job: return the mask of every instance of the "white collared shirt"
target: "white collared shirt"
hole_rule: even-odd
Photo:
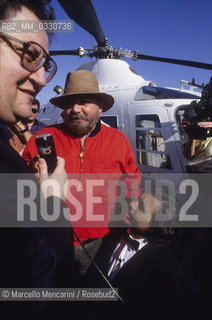
[[[120,269],[129,259],[133,257],[136,252],[136,251],[128,241],[124,239],[121,239],[113,252],[113,253],[110,259],[108,271],[108,276],[110,280],[115,276]],[[139,244],[138,251],[142,248],[147,244],[147,240],[143,238],[141,239],[135,239],[130,236],[132,235],[128,235],[133,239],[140,243]]]

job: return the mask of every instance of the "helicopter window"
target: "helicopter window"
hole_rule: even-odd
[[[136,144],[138,149],[142,149],[160,152],[165,152],[165,142],[162,136],[161,131],[152,130],[146,131],[142,130],[137,130],[136,133]]]
[[[118,127],[118,121],[117,116],[101,116],[100,118],[103,122],[112,127],[117,129]]]
[[[149,130],[148,132],[149,138],[149,149],[153,151],[158,151],[165,152],[165,142],[160,131]]]
[[[182,126],[182,122],[184,114],[185,111],[188,106],[189,105],[184,105],[180,106],[177,110],[175,115],[176,119],[176,121],[179,133],[180,133],[181,141],[181,142],[184,141],[185,132]]]
[[[144,165],[153,166],[159,168],[171,169],[171,164],[170,159],[168,155],[159,153],[141,152],[138,151],[137,154],[137,158],[139,163]]]
[[[136,137],[137,157],[138,163],[146,165],[161,168],[171,169],[171,165],[170,158],[166,153],[166,147],[164,139],[162,134],[160,122],[158,115],[136,115],[135,119],[136,127]]]
[[[158,115],[136,115],[136,119],[135,117],[136,123],[136,127],[145,128],[159,128],[161,127],[160,122]]]
[[[195,99],[200,98],[193,94],[190,94],[186,92],[179,91],[177,90],[152,86],[146,86],[139,88],[138,91],[137,90],[134,100],[137,101],[145,100],[162,99]]]
[[[142,149],[147,149],[148,141],[147,143],[148,139],[147,141],[147,135],[145,131],[138,131],[137,129],[136,134],[136,142],[137,148]]]

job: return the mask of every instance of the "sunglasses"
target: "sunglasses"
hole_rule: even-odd
[[[34,108],[32,108],[32,113],[36,114],[37,112],[38,114],[38,109]]]
[[[25,42],[21,40],[7,34],[0,32],[0,37],[14,41],[24,46],[21,48],[21,62],[22,67],[26,69],[28,71],[33,72],[41,68],[42,67],[44,67],[46,80],[48,82],[53,78],[56,73],[57,69],[57,67],[56,63],[50,56],[42,46],[37,43],[33,41]],[[15,50],[20,50],[20,49],[16,48],[12,48]]]

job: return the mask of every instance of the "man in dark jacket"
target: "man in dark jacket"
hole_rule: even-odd
[[[43,227],[42,223],[40,206],[41,200],[45,201],[40,193],[40,187],[33,175],[29,175],[30,171],[21,157],[9,144],[11,134],[4,124],[14,123],[31,115],[32,102],[37,94],[56,73],[56,65],[48,54],[48,38],[46,32],[30,33],[6,33],[0,32],[0,134],[0,208],[1,229],[0,236],[0,288],[43,288],[53,286],[57,275],[57,268],[61,267],[61,262],[68,251],[72,254],[71,233],[71,228],[68,237],[64,240],[59,229],[51,231],[45,228],[30,228],[30,215],[26,222],[21,223],[18,215],[21,198],[20,193],[19,182],[28,179],[35,187],[36,195],[33,199],[37,220],[35,226]],[[52,19],[51,9],[46,11],[44,5],[47,1],[4,0],[0,2],[0,19],[31,20],[37,20]],[[1,319],[31,318],[35,315],[29,307],[29,302],[12,304],[3,301],[0,305]],[[58,163],[55,173],[64,173],[64,159],[58,159]],[[40,173],[47,174],[47,168],[44,160],[39,159]],[[24,219],[31,212],[24,206]],[[61,199],[57,197],[62,209],[64,205]],[[47,200],[51,202],[52,197]]]
[[[125,225],[129,229],[112,230],[104,239],[97,255],[95,261],[114,288],[118,288],[118,293],[122,300],[115,302],[111,301],[99,303],[100,309],[95,304],[88,306],[90,314],[95,315],[103,315],[103,319],[108,318],[110,313],[116,318],[128,319],[140,314],[142,320],[153,320],[184,319],[181,296],[181,275],[179,266],[169,247],[169,243],[171,239],[172,228],[161,228],[161,223],[157,223],[157,213],[166,209],[168,205],[165,198],[162,202],[161,193],[157,198],[151,194],[143,193],[140,198],[140,203],[139,207],[134,203],[131,204],[129,213],[124,220]],[[86,285],[100,288],[108,286],[103,278],[93,265],[88,271],[86,279],[88,281]],[[155,225],[153,228],[153,219]]]

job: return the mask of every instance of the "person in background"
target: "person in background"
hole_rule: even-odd
[[[9,130],[11,132],[12,136],[9,140],[10,145],[21,155],[27,143],[32,136],[34,134],[39,130],[47,126],[42,122],[38,121],[36,118],[38,114],[40,106],[39,100],[35,99],[34,100],[32,106],[32,114],[26,119],[20,120],[14,124],[15,123],[6,124],[6,126]]]
[[[11,123],[5,124],[5,127],[9,130],[11,135],[8,141],[11,147],[21,155],[27,143],[32,136],[32,135],[26,127],[21,120],[16,123]]]
[[[191,125],[190,120],[187,114],[187,109],[184,113],[184,116],[182,120],[182,126],[185,132],[184,140],[182,144],[182,152],[186,160],[187,171],[191,173],[208,173],[212,172],[212,136],[211,138],[212,122],[210,121],[198,121],[196,125],[196,129],[192,128],[192,134],[187,134],[186,131],[187,127]],[[201,130],[203,130],[205,138],[201,139],[197,139],[193,138],[193,133],[197,134]],[[206,134],[207,131],[207,136]]]
[[[46,124],[36,119],[36,118],[38,115],[40,107],[40,102],[36,99],[35,99],[32,104],[32,112],[31,116],[21,122],[26,125],[26,130],[27,128],[32,135],[33,135],[38,131],[46,127]]]
[[[198,185],[198,196],[199,200],[193,210],[199,214],[199,226],[192,228],[186,228],[184,227],[181,233],[181,253],[183,253],[180,259],[184,276],[184,282],[187,283],[187,304],[195,311],[192,316],[193,319],[211,319],[212,310],[209,298],[211,290],[212,279],[211,275],[212,261],[211,257],[208,253],[208,249],[211,245],[212,241],[211,227],[207,227],[207,212],[210,212],[210,201],[211,197],[210,178],[210,174],[212,171],[212,139],[211,135],[212,125],[212,121],[204,121],[201,119],[197,119],[196,122],[190,120],[190,113],[186,108],[182,121],[182,126],[185,131],[184,140],[182,146],[182,151],[186,160],[185,163],[188,172],[190,176]],[[190,104],[190,107],[196,104],[195,101]],[[192,124],[190,131],[186,128]],[[201,221],[205,221],[203,225],[201,225]],[[202,102],[202,107],[204,107],[204,102]]]

